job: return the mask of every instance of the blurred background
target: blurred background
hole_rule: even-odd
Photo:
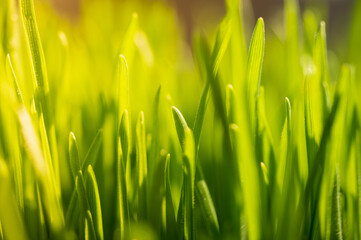
[[[192,30],[209,26],[218,23],[225,13],[225,0],[143,0],[144,4],[151,3],[157,1],[161,1],[175,8],[179,18],[185,29],[188,41],[191,36]],[[347,35],[347,27],[351,14],[354,0],[299,0],[301,11],[307,8],[311,8],[320,12],[321,17],[328,23],[328,28],[330,35],[331,43],[333,38],[340,38]],[[283,10],[283,0],[244,0],[246,10],[244,14],[247,20],[253,22],[259,17],[263,17],[266,22],[273,21],[279,11]],[[57,12],[75,22],[80,12],[81,0],[50,0]],[[113,0],[120,2],[125,0]]]

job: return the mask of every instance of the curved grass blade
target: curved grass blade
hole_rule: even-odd
[[[203,178],[202,174],[197,177],[195,185],[196,196],[201,208],[202,214],[206,222],[207,226],[210,230],[212,234],[219,234],[219,226],[217,217],[214,205],[206,183]],[[185,151],[185,134],[188,128],[187,124],[184,118],[181,113],[177,108],[173,106],[172,111],[175,123],[179,141],[182,146],[183,151]],[[199,172],[201,171],[199,161],[195,163],[197,167],[197,171]]]
[[[182,149],[184,148],[185,135],[185,131],[188,127],[188,126],[184,118],[180,112],[177,108],[173,106],[172,108],[173,118],[175,122],[175,125],[177,133],[178,138],[181,145]]]
[[[246,77],[248,88],[247,86],[248,91],[247,92],[248,97],[249,111],[251,115],[251,123],[255,123],[256,107],[256,101],[259,91],[261,76],[263,60],[265,43],[265,35],[264,22],[262,18],[258,18],[252,37],[249,49],[247,66],[246,73]]]
[[[24,223],[21,217],[20,213],[13,195],[10,176],[7,166],[3,159],[0,159],[0,214],[1,228],[3,229],[5,237],[10,240],[24,239],[28,239],[25,229]]]
[[[94,217],[93,216],[94,225],[96,236],[98,240],[102,240],[104,239],[103,230],[102,213],[101,208],[101,203],[99,193],[98,186],[94,171],[91,165],[89,165],[87,171],[88,178],[87,179],[86,184],[86,188],[88,196],[90,211]]]

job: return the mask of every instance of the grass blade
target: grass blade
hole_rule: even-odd
[[[79,157],[78,150],[77,142],[75,136],[73,132],[70,132],[69,137],[69,158],[71,170],[75,181],[75,179],[79,170],[81,170]]]
[[[93,216],[94,225],[96,236],[98,240],[102,240],[104,239],[103,232],[103,223],[102,218],[101,203],[99,193],[98,186],[94,171],[91,165],[89,165],[87,171],[88,178],[87,179],[86,183],[87,197],[89,201],[89,207],[90,211],[94,217]]]
[[[176,239],[177,237],[177,228],[175,216],[175,212],[173,204],[170,181],[169,169],[170,161],[170,155],[168,154],[166,158],[164,172],[164,188],[163,207],[162,209],[164,214],[163,215],[165,219],[163,219],[163,228],[165,231],[165,239]],[[164,203],[165,200],[165,205]]]
[[[248,88],[247,92],[248,96],[249,109],[251,116],[251,120],[252,124],[255,120],[256,108],[256,100],[258,96],[259,92],[263,60],[265,43],[265,35],[264,22],[262,18],[258,18],[252,37],[249,49],[247,65],[246,76]]]
[[[79,204],[82,211],[83,217],[85,220],[86,227],[85,228],[85,233],[86,239],[97,240],[93,221],[92,214],[91,214],[88,200],[83,179],[83,175],[81,171],[78,171],[78,173],[75,182],[77,193],[78,194]]]
[[[128,152],[128,145],[127,132],[129,128],[128,118],[126,109],[123,114],[122,119],[120,124],[118,140],[118,151],[117,174],[118,198],[119,209],[120,239],[123,240],[125,236],[126,231],[129,232],[130,225],[129,218],[129,212],[127,192],[126,172],[124,167]]]
[[[331,239],[336,239],[341,240],[344,238],[343,229],[343,222],[342,211],[341,202],[340,183],[340,179],[338,167],[336,167],[336,173],[334,183],[334,187],[332,193],[332,206],[331,227]]]
[[[146,190],[147,192],[147,185],[146,187],[148,176],[147,157],[146,136],[144,114],[142,111],[139,115],[136,127],[136,148],[137,168],[138,168],[137,172],[138,176],[137,180],[138,192],[138,206],[139,208],[138,213],[138,217],[143,220],[146,216],[147,210],[147,201],[146,196],[147,198]]]

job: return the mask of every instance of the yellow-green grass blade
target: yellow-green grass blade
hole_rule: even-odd
[[[87,196],[87,193],[85,188],[85,184],[84,184],[82,171],[78,171],[77,176],[75,181],[76,183],[75,184],[79,201],[79,203],[82,213],[82,219],[84,219],[85,225],[86,226],[84,230],[85,232],[86,239],[97,240],[92,216]]]
[[[206,222],[207,226],[213,235],[214,234],[219,233],[219,227],[218,220],[213,202],[206,183],[201,174],[195,180],[195,188],[197,200],[200,206],[202,214]],[[185,136],[187,129],[189,129],[187,124],[182,114],[177,108],[173,106],[172,111],[176,129],[180,144],[184,152],[186,147],[185,144]],[[195,164],[196,164],[198,173],[200,170],[200,164],[198,160]]]
[[[1,185],[0,192],[0,215],[1,227],[4,233],[4,237],[11,240],[24,239],[28,239],[23,220],[21,217],[19,209],[14,198],[14,194],[12,190],[10,174],[6,164],[4,160],[0,158],[0,187]]]
[[[1,107],[2,113],[5,119],[3,118],[4,124],[8,128],[3,129],[3,133],[6,137],[8,142],[6,145],[8,148],[9,153],[9,157],[13,163],[13,172],[15,184],[15,190],[16,196],[21,212],[23,212],[24,208],[24,199],[23,174],[23,166],[21,152],[21,148],[19,138],[19,126],[12,108],[14,103],[7,103],[5,98],[2,102],[3,106]],[[8,53],[6,60],[6,67],[8,79],[9,81],[11,78],[12,82],[8,85],[12,85],[16,92],[16,101],[11,101],[23,104],[22,96],[19,88],[18,81],[13,68],[11,61],[10,55]]]
[[[23,27],[30,56],[30,60],[32,67],[32,72],[34,80],[35,96],[35,100],[39,114],[40,131],[45,131],[41,135],[42,146],[48,145],[50,156],[44,155],[45,159],[52,164],[48,163],[51,171],[55,173],[56,193],[60,199],[60,180],[58,160],[58,154],[53,115],[53,112],[51,106],[49,94],[49,86],[44,54],[36,21],[35,9],[33,0],[19,0],[20,13]],[[47,158],[51,157],[51,160]]]
[[[169,167],[170,165],[170,155],[168,154],[165,161],[164,176],[164,193],[162,207],[163,214],[162,215],[163,220],[162,221],[162,225],[164,233],[164,238],[167,239],[176,239],[177,237],[177,227],[176,223],[175,212],[173,204],[172,192],[171,191]]]
[[[56,192],[55,182],[54,175],[51,175],[51,171],[47,163],[44,158],[40,145],[40,143],[37,136],[29,114],[24,107],[20,107],[17,111],[18,118],[20,123],[22,133],[24,141],[24,145],[30,159],[36,177],[39,183],[40,191],[41,196],[44,200],[45,211],[49,219],[51,219],[51,228],[55,235],[61,235],[63,230],[64,224],[64,218],[61,203]]]
[[[230,42],[229,46],[231,58],[231,63],[230,61],[231,69],[230,67],[231,75],[231,79],[230,83],[234,86],[236,94],[239,95],[243,92],[244,76],[246,67],[247,57],[247,53],[245,37],[244,32],[245,31],[244,24],[243,14],[245,9],[245,1],[235,0],[230,1],[226,1],[227,10],[226,15],[229,18],[231,31]]]
[[[332,205],[331,226],[331,239],[336,239],[340,240],[344,239],[343,226],[343,216],[342,212],[343,210],[341,206],[340,177],[338,167],[336,167],[336,171],[333,190],[332,193]]]
[[[70,132],[69,137],[69,159],[70,167],[75,181],[75,179],[79,170],[81,170],[80,163],[80,161],[78,151],[77,141],[73,132]]]
[[[259,90],[261,78],[263,60],[265,43],[265,35],[264,22],[262,18],[259,18],[254,29],[249,49],[247,65],[246,74],[247,86],[247,94],[248,98],[249,111],[251,118],[251,122],[253,125],[256,120],[256,100],[259,94]],[[252,127],[255,128],[255,126]]]
[[[138,118],[136,128],[136,154],[137,168],[137,172],[138,178],[137,176],[138,200],[138,218],[143,219],[146,217],[147,211],[147,201],[146,196],[148,175],[147,156],[146,135],[144,115],[145,113],[141,112]]]
[[[129,123],[126,122],[130,120],[128,120],[127,113],[126,109],[123,114],[119,129],[118,142],[117,153],[118,151],[117,172],[117,185],[118,193],[117,191],[118,196],[117,201],[118,199],[119,215],[120,239],[124,239],[126,231],[128,233],[130,229],[128,200],[127,193],[126,171],[125,168],[125,161],[127,157],[128,151],[127,135],[129,130]]]
[[[87,178],[87,166],[91,165],[94,169],[96,163],[98,152],[99,151],[103,136],[103,132],[101,128],[94,138],[88,150],[84,160],[81,168],[75,163],[70,163],[71,168],[77,169],[78,166],[80,171],[86,170],[84,177]],[[75,228],[77,223],[81,208],[80,210],[78,203],[78,196],[75,188],[74,187],[71,197],[66,213],[65,218],[66,226],[71,229]],[[70,160],[72,159],[76,161],[77,150],[76,149],[76,140],[74,135],[70,133],[69,140],[69,151],[70,156]],[[75,177],[79,174],[76,173]]]
[[[91,213],[92,213],[94,225],[96,236],[98,240],[102,240],[104,239],[103,230],[103,223],[102,218],[101,203],[99,193],[98,186],[95,174],[93,169],[91,165],[89,165],[87,171],[88,179],[87,177],[86,186],[87,196],[89,203],[89,208]]]
[[[326,160],[326,149],[334,123],[335,118],[338,108],[340,100],[340,96],[336,93],[334,100],[332,108],[327,120],[325,124],[322,135],[319,148],[318,149],[314,160],[315,162],[309,170],[309,177],[305,188],[305,192],[302,196],[300,202],[304,204],[299,206],[298,216],[300,217],[304,216],[303,214],[307,213],[306,209],[310,208],[310,213],[311,221],[308,222],[310,229],[307,234],[312,237],[314,233],[314,224],[316,219],[316,215],[318,207],[318,201],[320,193],[321,181],[322,177],[324,173],[324,169]],[[305,229],[308,227],[304,225]],[[310,204],[312,200],[313,204]]]
[[[183,185],[185,193],[185,203],[184,208],[185,212],[184,225],[184,235],[185,239],[189,239],[190,240],[195,239],[195,220],[194,201],[195,195],[194,191],[195,173],[195,150],[193,134],[191,130],[187,128],[184,133],[185,137],[184,142],[183,158],[184,170],[184,185]]]

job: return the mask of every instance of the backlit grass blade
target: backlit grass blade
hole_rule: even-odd
[[[175,212],[173,204],[173,200],[171,191],[170,178],[169,168],[170,162],[170,155],[168,154],[166,158],[164,172],[164,192],[162,208],[163,214],[162,213],[163,219],[163,228],[165,231],[165,239],[176,239],[177,237],[177,228],[176,223]]]
[[[49,218],[52,219],[52,223],[51,227],[55,235],[61,235],[64,225],[64,219],[61,204],[56,193],[54,176],[51,176],[49,167],[45,161],[41,150],[40,143],[33,127],[32,122],[28,113],[24,107],[20,107],[17,112],[21,128],[24,141],[25,149],[28,152],[35,175],[39,183],[40,191],[41,195],[44,200],[45,211]]]
[[[331,108],[331,104],[329,100],[328,85],[330,81],[329,71],[328,66],[327,43],[326,38],[326,26],[325,22],[321,21],[316,36],[314,44],[313,55],[313,60],[317,70],[316,75],[322,91],[322,106],[323,116],[322,120],[325,122]]]
[[[20,88],[18,80],[13,67],[11,59],[10,54],[8,54],[6,59],[6,63],[8,75],[10,79],[12,79],[14,86],[16,90],[16,93],[18,102],[23,104],[24,103],[22,94]]]
[[[291,104],[288,98],[286,96],[285,100],[286,106],[286,118],[282,134],[281,145],[281,161],[284,161],[284,166],[279,166],[279,168],[283,168],[282,178],[279,184],[280,189],[282,198],[279,206],[281,210],[280,222],[280,226],[278,233],[278,238],[282,239],[291,237],[294,235],[293,228],[293,222],[289,222],[289,218],[295,214],[296,210],[297,192],[295,179],[297,174],[296,170],[297,168],[297,159],[293,155],[293,134],[292,129],[291,108]],[[283,227],[289,229],[289,231],[283,231]]]
[[[79,170],[81,170],[79,157],[77,143],[75,136],[73,132],[70,132],[69,137],[69,158],[71,170],[74,178],[75,179]]]
[[[206,180],[201,179],[196,181],[196,186],[195,190],[196,196],[198,201],[200,201],[199,205],[203,214],[209,230],[213,237],[217,237],[220,233],[218,220],[215,208],[207,185],[205,181]]]
[[[129,233],[129,212],[127,192],[127,187],[125,166],[125,160],[127,156],[128,152],[127,133],[129,125],[128,121],[127,111],[125,110],[123,114],[119,129],[118,144],[117,150],[118,154],[117,167],[117,180],[118,198],[117,198],[119,206],[119,213],[120,235],[120,240],[124,239],[126,230]]]
[[[331,239],[337,239],[339,240],[344,239],[343,228],[343,222],[341,202],[340,181],[339,171],[337,167],[336,168],[336,172],[332,194],[332,206],[331,227]]]
[[[244,31],[245,33],[245,22],[243,17],[245,9],[246,1],[240,0],[233,0],[229,1],[226,1],[226,7],[227,13],[225,14],[229,17],[231,32],[230,41],[229,46],[231,58],[231,79],[230,83],[234,86],[236,94],[240,94],[242,91],[244,86],[241,85],[244,83],[244,73],[246,68],[247,54],[245,36]]]
[[[211,230],[213,234],[219,232],[219,228],[218,221],[213,202],[211,197],[209,193],[208,187],[201,174],[196,180],[195,186],[196,192],[197,201],[199,201],[202,213],[207,224],[207,225]],[[181,113],[177,108],[173,106],[172,109],[173,116],[180,144],[181,144],[183,151],[185,150],[185,134],[188,128],[188,126],[184,118]],[[196,167],[197,165],[197,171],[201,171],[200,168],[200,164],[197,160]]]
[[[182,148],[184,148],[185,135],[185,131],[188,127],[188,126],[184,118],[180,112],[177,108],[173,106],[172,108],[173,118],[175,122],[175,125],[178,137],[180,143]]]
[[[316,138],[315,127],[317,128],[319,126],[315,124],[316,119],[313,119],[318,116],[314,116],[315,110],[316,112],[315,105],[312,103],[317,102],[314,104],[319,104],[312,94],[312,91],[316,91],[312,88],[310,81],[312,81],[306,76],[305,84],[304,99],[304,104],[305,126],[305,132],[306,138],[307,152],[308,162],[309,168],[312,168],[314,163],[314,159],[318,146],[316,142]]]
[[[102,218],[101,203],[99,193],[98,186],[94,171],[91,165],[89,165],[87,171],[88,178],[87,179],[86,186],[87,196],[89,203],[89,208],[91,213],[92,213],[94,225],[96,236],[98,240],[102,240],[104,239],[103,232],[103,223]]]
[[[139,168],[139,175],[138,182],[139,186],[142,186],[147,176],[147,158],[146,139],[145,122],[144,118],[144,114],[142,111],[139,115],[136,128],[136,133],[137,139],[136,137],[137,145],[136,143],[137,160]]]
[[[195,224],[194,199],[195,195],[194,191],[195,173],[195,150],[193,134],[191,130],[188,127],[185,131],[184,148],[183,152],[184,176],[184,181],[183,185],[185,193],[184,197],[185,199],[184,212],[185,210],[184,227],[184,235],[185,239],[189,239],[190,240],[195,239]]]
[[[103,132],[101,128],[94,138],[88,150],[84,160],[82,166],[79,170],[85,169],[85,178],[87,175],[87,166],[91,166],[94,168],[102,140],[103,136]],[[65,217],[67,227],[71,228],[75,227],[78,218],[80,213],[80,209],[78,205],[78,196],[75,188],[74,187],[71,197],[69,205]],[[77,153],[76,146],[76,140],[74,135],[71,132],[69,138],[69,148],[69,154],[74,156],[69,156],[71,161],[72,158],[75,162],[76,160]],[[75,169],[81,165],[77,166],[77,163],[70,163],[70,167]]]
[[[246,76],[248,89],[247,93],[248,97],[249,111],[251,115],[251,121],[253,124],[255,120],[256,108],[256,100],[259,93],[259,89],[260,85],[262,68],[264,52],[265,40],[265,35],[264,22],[262,18],[258,18],[252,37],[249,49],[247,65]]]
[[[54,125],[53,114],[51,107],[49,93],[49,86],[44,54],[36,21],[35,9],[33,0],[20,0],[19,2],[21,21],[22,19],[22,24],[25,34],[31,61],[33,77],[34,77],[35,99],[39,113],[40,131],[43,131],[47,134],[41,134],[42,145],[48,145],[50,151],[51,161],[49,159],[49,167],[55,174],[56,186],[56,193],[60,198],[60,181],[58,159],[58,154],[56,138]],[[49,157],[45,155],[46,161]]]
[[[90,210],[89,204],[85,187],[83,179],[82,171],[78,171],[78,173],[75,181],[76,183],[76,188],[78,196],[80,208],[81,208],[84,221],[86,226],[84,230],[85,230],[85,236],[87,236],[86,239],[95,240],[97,239],[96,236],[93,220]]]
[[[211,65],[213,70],[213,74],[216,75],[218,71],[219,66],[222,60],[229,43],[230,35],[231,30],[229,21],[226,17],[222,22],[217,31],[216,40],[213,49],[211,59]],[[193,128],[196,146],[198,150],[199,145],[199,141],[202,129],[209,98],[209,91],[211,84],[212,77],[207,75],[205,84],[203,89],[194,124]],[[206,58],[202,55],[206,54],[203,49],[203,45],[206,44],[204,39],[201,36],[196,43],[195,49],[198,59],[199,65],[205,65],[204,58]]]
[[[13,195],[10,176],[8,169],[4,160],[0,158],[0,214],[1,228],[3,229],[4,235],[7,239],[13,240],[22,239],[28,239],[23,220],[22,219],[17,205]]]
[[[7,124],[8,128],[3,130],[4,134],[8,133],[7,139],[14,141],[8,144],[10,155],[10,159],[12,160],[14,169],[15,191],[18,202],[19,203],[20,211],[23,212],[24,208],[24,201],[23,172],[23,168],[21,152],[19,141],[19,132],[18,128],[19,126],[17,121],[15,121],[15,115],[10,116],[5,113],[4,116],[8,115]],[[10,56],[8,53],[6,60],[6,67],[8,79],[12,79],[12,84],[16,92],[17,101],[19,104],[23,104],[23,100],[16,75],[12,65]]]
[[[148,177],[147,156],[146,136],[145,125],[144,114],[145,113],[141,112],[138,118],[136,128],[136,147],[137,169],[138,178],[137,182],[138,188],[138,208],[139,206],[138,215],[139,218],[145,218],[147,211],[146,204],[147,206],[146,191],[147,191],[146,186]]]

